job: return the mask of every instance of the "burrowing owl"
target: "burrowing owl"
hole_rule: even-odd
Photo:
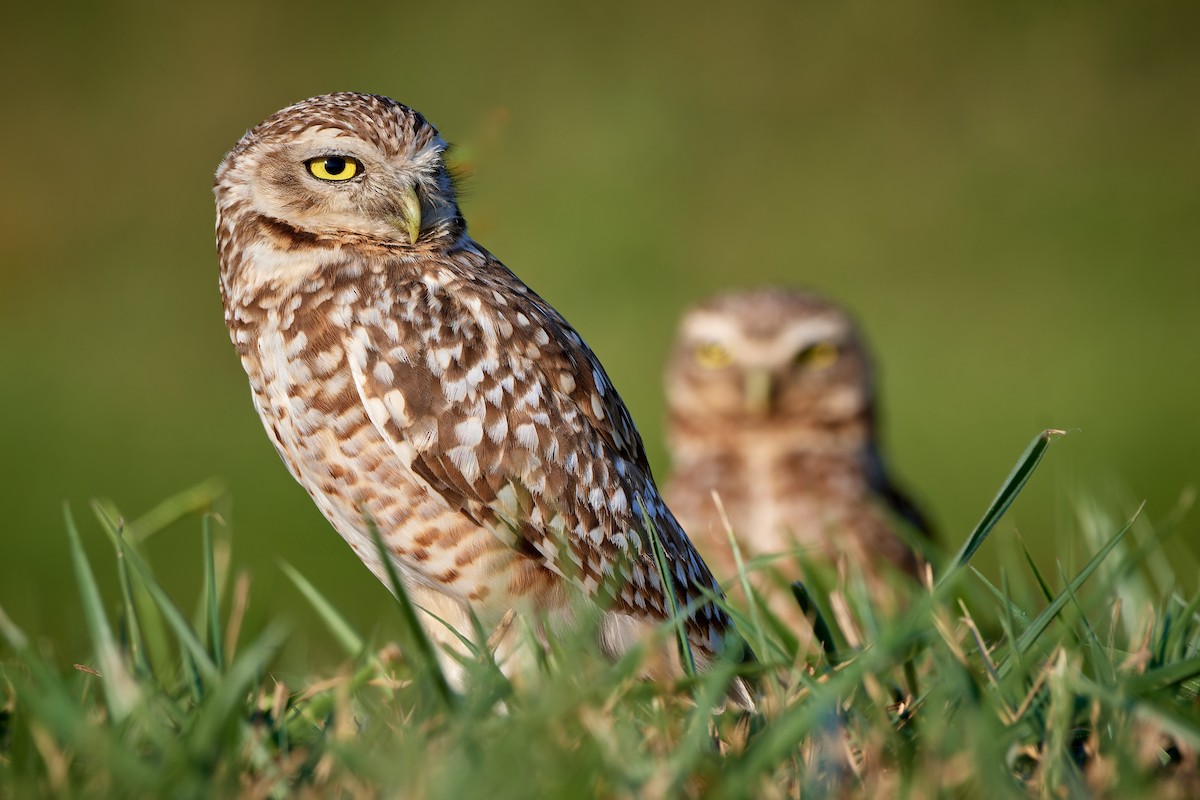
[[[876,444],[876,416],[870,366],[862,342],[847,313],[816,294],[782,289],[766,289],[720,295],[691,309],[683,318],[667,369],[668,433],[674,472],[664,494],[693,539],[723,578],[734,574],[733,556],[712,492],[717,491],[746,557],[805,549],[827,558],[845,557],[874,578],[881,558],[912,574],[917,568],[917,558],[892,527],[880,501],[927,533],[925,519],[888,478]],[[771,608],[789,620],[796,620],[796,609],[786,592],[769,592]],[[800,577],[797,560],[780,557],[773,564],[788,580]]]
[[[443,156],[448,145],[419,113],[386,97],[338,92],[313,98],[277,112],[246,134],[220,164],[215,181],[220,279],[226,322],[249,378],[255,406],[284,463],[335,528],[377,577],[385,577],[366,522],[373,519],[417,604],[467,634],[471,611],[489,628],[511,609],[536,616],[537,623],[565,624],[571,594],[577,590],[603,607],[599,644],[607,653],[619,654],[669,611],[645,521],[657,528],[669,563],[669,591],[689,614],[686,627],[697,660],[702,666],[721,650],[730,622],[709,598],[719,593],[711,574],[662,500],[652,477],[638,432],[598,359],[563,317],[468,235]],[[432,637],[451,647],[459,641],[442,626],[425,620]]]

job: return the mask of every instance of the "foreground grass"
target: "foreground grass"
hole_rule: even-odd
[[[1044,574],[1026,557],[1023,570],[990,584],[968,564],[1039,462],[1052,436],[1036,437],[959,553],[921,589],[896,581],[906,611],[891,614],[873,605],[858,575],[813,575],[801,597],[812,609],[814,635],[794,636],[775,625],[766,608],[734,609],[756,657],[757,711],[715,713],[733,666],[667,687],[638,681],[639,652],[612,666],[597,655],[589,628],[552,643],[538,673],[507,681],[484,653],[467,663],[469,691],[449,692],[405,601],[396,602],[406,631],[400,647],[375,648],[343,619],[321,590],[287,565],[286,573],[318,611],[347,654],[344,669],[286,685],[269,671],[288,631],[274,624],[252,634],[241,629],[247,583],[228,584],[228,556],[215,538],[203,488],[170,501],[139,524],[125,525],[116,510],[98,502],[92,510],[113,547],[122,596],[101,598],[71,513],[65,518],[84,618],[93,639],[91,660],[63,674],[0,609],[0,795],[247,796],[577,797],[590,795],[644,797],[938,796],[1200,796],[1196,747],[1200,742],[1200,597],[1180,597],[1160,546],[1173,521],[1154,531],[1138,520],[1112,520],[1087,507],[1082,526],[1094,540],[1093,553],[1081,569]],[[194,614],[185,613],[157,581],[139,545],[177,517],[196,511],[203,541],[203,591]]]

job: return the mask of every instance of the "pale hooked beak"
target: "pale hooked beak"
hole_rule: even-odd
[[[399,214],[391,218],[391,224],[408,235],[410,244],[416,244],[418,240],[422,226],[422,215],[420,198],[415,188],[409,185],[400,196],[400,205]]]
[[[774,398],[774,380],[769,370],[764,368],[752,368],[745,373],[744,380],[744,396],[747,412],[753,415],[765,416],[771,412]]]

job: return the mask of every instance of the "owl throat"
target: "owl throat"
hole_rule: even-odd
[[[312,231],[253,209],[244,201],[217,212],[217,241],[220,266],[220,285],[227,308],[254,304],[263,305],[266,298],[307,291],[314,279],[322,280],[334,273],[346,280],[359,278],[365,273],[364,263],[389,264],[394,268],[408,263],[415,264],[473,246],[457,205],[452,201],[433,207],[424,219],[420,237],[415,244],[382,239],[377,236],[351,231]]]

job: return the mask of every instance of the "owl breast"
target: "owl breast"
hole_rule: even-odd
[[[340,292],[318,280],[307,291],[278,302],[262,299],[254,310],[240,308],[231,331],[251,383],[254,403],[270,438],[290,472],[312,498],[322,513],[376,576],[387,584],[386,571],[371,536],[369,523],[376,525],[396,566],[412,588],[427,588],[472,603],[485,623],[502,615],[507,605],[489,613],[489,600],[509,596],[516,554],[507,546],[428,490],[371,421],[355,385],[350,363],[356,325],[379,321],[389,310],[381,307],[383,292],[365,297],[357,290]]]

